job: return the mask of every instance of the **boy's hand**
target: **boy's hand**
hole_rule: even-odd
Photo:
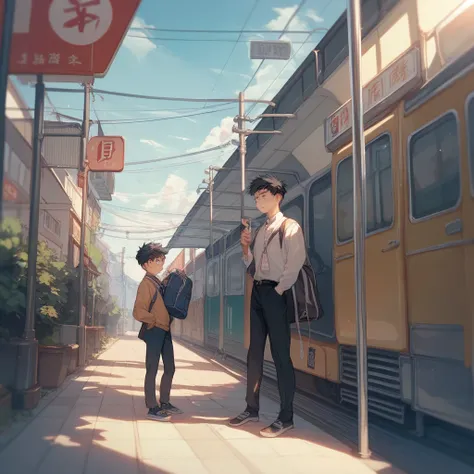
[[[241,232],[241,240],[240,238],[242,248],[245,255],[249,252],[248,251],[250,245],[251,239],[251,235],[250,231],[248,227],[248,222],[246,219],[242,219],[243,229]]]

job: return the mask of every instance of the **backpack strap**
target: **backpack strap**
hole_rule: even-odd
[[[258,227],[252,240],[250,244],[250,249],[252,253],[255,245],[255,244],[257,236],[259,232],[263,226],[264,225],[262,225]]]
[[[284,234],[286,230],[287,225],[290,223],[295,222],[294,220],[288,218],[284,218],[284,219],[281,225],[280,224],[279,232],[280,248],[282,248],[283,244]]]
[[[155,287],[155,292],[150,303],[148,311],[150,313],[156,301],[158,296],[158,292],[161,291],[162,284],[161,283],[157,278],[151,275],[146,275],[146,279],[147,278],[154,283]]]

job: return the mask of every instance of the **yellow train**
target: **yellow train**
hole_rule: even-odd
[[[408,407],[421,416],[428,415],[474,431],[474,325],[474,52],[474,1],[404,0],[406,1],[364,2],[364,6],[377,3],[381,12],[364,34],[363,50],[367,198],[366,262],[369,412],[403,424]],[[336,396],[341,402],[357,403],[354,271],[351,115],[347,58],[339,61],[335,68],[327,64],[329,41],[346,28],[343,17],[326,36],[314,57],[317,84],[309,97],[280,111],[306,115],[303,122],[298,119],[297,127],[306,127],[311,119],[314,131],[293,147],[292,155],[307,172],[307,177],[291,187],[283,211],[300,222],[307,238],[308,252],[316,272],[326,316],[303,333],[304,355],[301,359],[298,335],[293,334],[292,355],[300,387]],[[237,228],[214,243],[214,256],[209,248],[186,267],[196,284],[189,318],[177,328],[182,337],[193,342],[215,347],[245,361],[249,338],[249,310],[251,279],[243,273]],[[308,116],[305,106],[318,95],[325,98],[316,113]],[[285,87],[288,92],[299,76],[304,84],[306,62]],[[267,370],[271,370],[271,355],[266,352]],[[269,146],[267,140],[257,153]]]

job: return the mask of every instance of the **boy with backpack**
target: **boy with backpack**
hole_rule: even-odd
[[[163,301],[164,286],[157,276],[163,269],[167,252],[159,243],[148,243],[139,248],[136,257],[137,263],[147,272],[139,286],[133,312],[134,318],[143,323],[139,336],[146,344],[146,372],[144,385],[145,401],[148,411],[147,418],[159,421],[170,421],[170,414],[179,414],[183,412],[170,403],[170,394],[175,367],[173,344],[170,329],[172,320]],[[159,365],[160,355],[163,359],[164,371],[160,385],[160,403],[157,402],[156,393],[156,377]]]
[[[241,234],[241,244],[243,252],[243,260],[254,281],[251,298],[250,333],[250,343],[247,359],[247,381],[246,410],[229,421],[230,426],[238,426],[259,420],[259,395],[263,372],[264,354],[267,334],[270,338],[271,352],[276,368],[281,407],[277,420],[269,426],[260,431],[261,436],[269,438],[276,437],[294,428],[293,419],[293,402],[295,390],[295,375],[290,353],[291,336],[290,323],[319,318],[319,305],[313,272],[307,260],[305,242],[301,226],[295,221],[284,217],[280,210],[281,203],[286,193],[286,185],[272,176],[259,176],[250,183],[248,193],[254,197],[257,209],[268,217],[266,223],[259,228],[252,243],[249,226],[243,221],[244,228]],[[305,306],[301,309],[301,300]]]

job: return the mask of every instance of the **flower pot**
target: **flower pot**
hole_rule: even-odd
[[[44,388],[58,388],[64,381],[67,375],[70,359],[70,350],[68,346],[45,346],[39,345],[38,364],[38,384]]]
[[[70,344],[68,345],[67,345],[69,356],[69,362],[67,372],[68,376],[69,375],[75,372],[77,368],[78,362],[78,355],[79,345],[77,344]]]

